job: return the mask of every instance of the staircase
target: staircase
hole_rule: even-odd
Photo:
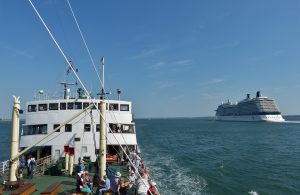
[[[49,156],[47,156],[43,158],[36,160],[36,165],[34,173],[34,176],[41,176],[45,174],[45,170],[46,172],[56,161],[55,157],[54,159],[50,154]]]

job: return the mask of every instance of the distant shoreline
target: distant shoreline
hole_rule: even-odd
[[[11,119],[0,118],[0,121],[11,121]]]
[[[187,116],[184,116],[180,117],[138,117],[134,119],[180,119],[191,118],[195,118],[208,119],[215,118],[215,116],[193,116],[189,117]],[[282,114],[283,118],[288,117],[300,117],[300,115],[283,115]]]

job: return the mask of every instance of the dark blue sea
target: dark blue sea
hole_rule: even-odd
[[[287,117],[286,119],[293,122],[279,123],[249,122],[217,122],[210,118],[187,118],[165,119],[140,119],[136,120],[136,125],[138,140],[143,157],[147,165],[150,169],[152,179],[156,181],[159,190],[162,195],[171,195],[180,194],[184,195],[209,194],[215,195],[224,194],[261,194],[259,195],[268,194],[272,195],[281,194],[300,194],[300,117]],[[10,122],[0,122],[0,161],[8,159],[10,134]]]

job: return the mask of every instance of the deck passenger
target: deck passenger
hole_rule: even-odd
[[[20,166],[23,170],[25,168],[26,160],[25,162],[25,158],[23,155],[20,160]]]
[[[88,171],[86,171],[85,174],[85,181],[87,185],[90,189],[92,192],[93,190],[93,181],[91,179]]]
[[[137,178],[134,171],[131,171],[129,176],[128,179],[130,182],[128,186],[128,194],[131,195],[135,195],[136,193],[136,180]]]
[[[23,181],[23,168],[20,166],[18,166],[16,173],[17,182],[18,181]]]
[[[156,183],[153,181],[150,182],[150,187],[147,193],[147,195],[159,195],[159,194],[158,190],[157,192]]]
[[[29,154],[27,161],[27,173],[28,179],[31,173],[30,168],[31,157]]]
[[[121,181],[121,173],[119,172],[118,171],[115,175],[114,179],[112,183],[112,190],[114,195],[120,195]]]
[[[91,191],[87,184],[85,180],[85,173],[83,172],[77,174],[81,177],[79,179],[78,177],[77,184],[77,190],[84,193],[90,194],[91,192]]]
[[[129,156],[132,163],[134,163],[136,160],[136,153],[134,149],[130,152]]]
[[[110,182],[109,177],[108,179],[106,175],[103,176],[104,185],[103,186],[99,186],[101,187],[99,191],[99,195],[102,195],[104,191],[106,191],[110,190]]]
[[[80,160],[79,166],[79,170],[77,171],[82,172],[84,172],[85,171],[85,167],[84,162],[83,160]]]
[[[36,165],[35,160],[35,158],[31,158],[30,162],[29,163],[29,169],[30,173],[29,178],[32,179],[33,177],[33,173],[34,175]]]
[[[146,178],[144,174],[141,174],[141,176],[137,181],[137,195],[147,195],[147,192],[149,188],[149,183],[147,177]]]

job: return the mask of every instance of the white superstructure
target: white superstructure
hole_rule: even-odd
[[[92,161],[96,161],[96,152],[99,148],[99,125],[100,117],[95,105],[90,109],[89,109],[71,122],[66,125],[33,148],[31,151],[37,155],[37,158],[50,154],[55,157],[62,157],[64,154],[64,146],[70,146],[75,148],[75,164],[78,158],[86,156],[90,157]],[[25,114],[25,123],[22,127],[22,130],[20,138],[20,148],[25,148],[29,146],[37,140],[39,140],[68,119],[86,108],[91,104],[91,100],[84,98],[80,98],[80,94],[75,98],[69,98],[67,95],[60,99],[46,99],[27,102]],[[108,153],[116,154],[118,150],[121,153],[120,145],[132,148],[137,148],[137,143],[135,125],[132,114],[132,105],[130,101],[112,100],[105,100],[106,104],[106,112],[107,146]],[[92,101],[98,105],[99,105],[100,101],[95,99]]]

